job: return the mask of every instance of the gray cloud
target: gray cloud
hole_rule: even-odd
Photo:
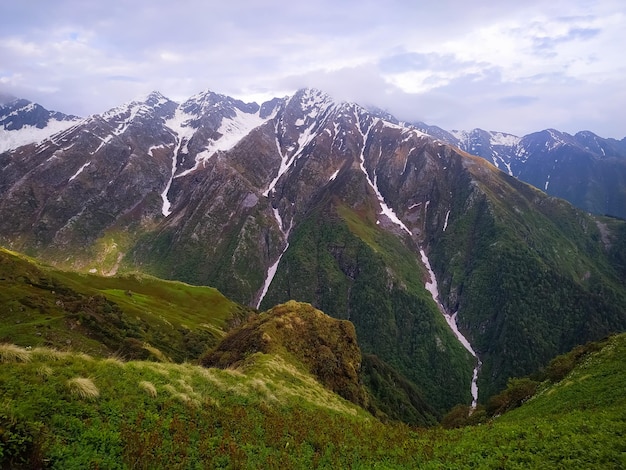
[[[571,28],[566,33],[550,37],[539,37],[533,39],[533,47],[536,52],[540,54],[547,54],[551,56],[556,56],[555,48],[561,44],[573,41],[590,39],[601,33],[601,30],[597,28]]]
[[[536,96],[516,95],[509,96],[504,96],[499,98],[499,102],[506,106],[515,107],[521,107],[530,105],[538,101],[540,99]]]
[[[207,88],[244,99],[282,96],[304,85],[320,88],[339,98],[382,107],[406,120],[420,120],[449,128],[481,127],[524,134],[548,126],[574,132],[577,125],[607,136],[626,136],[626,120],[622,119],[626,100],[620,86],[626,76],[619,44],[625,43],[626,7],[618,0],[600,0],[594,3],[562,0],[513,2],[488,1],[471,4],[458,0],[445,0],[432,4],[399,1],[287,2],[283,0],[212,2],[185,0],[170,2],[155,0],[88,2],[80,0],[32,0],[0,4],[0,91],[38,101],[46,107],[81,115],[100,112],[154,89],[178,101]]]

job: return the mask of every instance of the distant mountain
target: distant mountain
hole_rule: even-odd
[[[308,89],[258,105],[207,91],[178,104],[156,92],[99,115],[91,116],[44,140],[0,154],[0,243],[62,267],[105,274],[137,270],[164,278],[214,286],[233,300],[263,309],[292,299],[308,302],[332,316],[353,322],[369,375],[363,380],[390,403],[389,387],[400,377],[406,400],[385,413],[398,417],[406,403],[422,403],[405,396],[418,393],[435,412],[441,414],[456,404],[484,400],[505,386],[509,377],[525,375],[575,345],[626,328],[626,224],[620,220],[589,215],[514,178],[485,161],[416,129],[351,103],[337,103],[321,91]],[[507,149],[513,138],[502,134],[497,139]]]
[[[67,129],[79,121],[78,117],[48,110],[37,104],[24,99],[17,99],[3,94],[0,98],[0,153],[23,145],[41,141],[60,131]]]
[[[520,137],[500,132],[490,132],[479,129],[468,131],[447,131],[435,126],[429,126],[423,123],[414,123],[415,127],[436,138],[456,146],[469,153],[483,157],[503,171],[544,191],[550,195],[563,198],[575,205],[590,212],[626,218],[626,138],[619,140],[602,138],[588,131],[579,132],[573,135],[550,129]]]

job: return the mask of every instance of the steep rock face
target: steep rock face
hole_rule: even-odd
[[[44,249],[51,259],[60,261],[70,254],[69,265],[76,247],[85,247],[76,265],[80,267],[94,254],[92,247],[105,232],[119,224],[127,228],[149,224],[157,208],[159,189],[166,183],[168,160],[153,149],[159,144],[172,140],[169,135],[155,128],[155,121],[172,112],[172,101],[150,102],[150,96],[146,102],[134,102],[100,116],[93,116],[37,145],[30,145],[2,155],[3,165],[0,175],[2,193],[1,212],[14,214],[10,220],[2,219],[2,230],[4,243],[26,251],[37,252]]]
[[[219,345],[201,358],[201,364],[207,367],[237,367],[243,365],[249,357],[258,352],[269,354],[283,354],[304,367],[325,386],[345,398],[363,407],[368,407],[368,394],[358,378],[362,360],[354,328],[350,322],[333,319],[310,305],[292,301],[274,307],[226,336]]]
[[[626,328],[626,290],[621,265],[624,233],[621,221],[595,218],[526,185],[481,159],[351,103],[337,103],[317,90],[301,90],[293,96],[255,105],[205,91],[179,105],[156,93],[90,119],[38,145],[33,144],[0,155],[0,242],[62,265],[107,273],[138,269],[162,277],[215,286],[237,301],[264,308],[293,299],[307,301],[334,317],[352,320],[363,353],[375,356],[408,380],[405,390],[418,389],[438,413],[470,399],[470,384],[476,361],[452,333],[443,314],[455,318],[483,362],[479,382],[482,400],[503,387],[510,376],[527,374],[573,344]],[[497,138],[504,147],[509,136],[479,133],[484,144]]]

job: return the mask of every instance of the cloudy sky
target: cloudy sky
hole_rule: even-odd
[[[177,102],[206,89],[252,102],[289,94],[304,86],[320,88],[337,99],[378,106],[405,120],[419,120],[448,129],[484,128],[522,135],[549,127],[572,133],[588,129],[604,137],[626,137],[626,2],[622,0],[433,0],[428,2],[420,0],[324,0],[301,2],[282,0],[176,0],[92,0],[9,0],[0,2],[0,91],[41,103],[44,107],[83,116],[98,113],[156,89]]]

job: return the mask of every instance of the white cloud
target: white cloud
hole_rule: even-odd
[[[0,90],[41,102],[46,107],[83,115],[102,111],[155,89],[178,101],[206,88],[245,99],[281,96],[303,86],[315,86],[339,97],[374,104],[410,119],[418,119],[446,127],[488,127],[506,131],[529,132],[544,127],[562,127],[571,132],[576,125],[617,137],[626,135],[622,109],[626,104],[620,85],[626,78],[621,49],[626,42],[626,7],[620,0],[527,0],[523,2],[441,0],[435,4],[402,1],[288,2],[283,0],[211,2],[184,0],[177,2],[134,0],[131,9],[126,1],[92,2],[61,0],[54,2],[32,0],[28,2],[4,2],[0,7]]]

